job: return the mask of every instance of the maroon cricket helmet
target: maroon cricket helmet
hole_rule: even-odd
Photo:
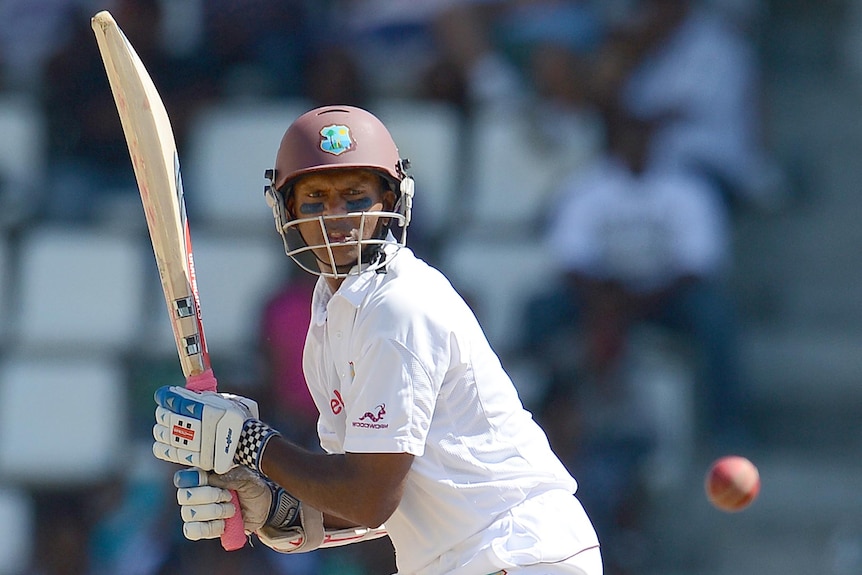
[[[361,168],[374,170],[398,183],[405,177],[404,166],[395,143],[388,130],[378,118],[366,110],[350,106],[325,106],[308,111],[295,120],[284,134],[276,156],[274,184],[275,189],[283,192],[297,178],[306,174],[338,168]]]

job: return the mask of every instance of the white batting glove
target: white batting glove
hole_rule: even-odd
[[[156,424],[153,429],[154,438],[153,453],[158,458],[170,462],[193,466],[207,471],[212,470],[224,474],[235,465],[235,456],[245,421],[257,421],[258,407],[253,400],[239,396],[209,392],[197,393],[178,386],[164,386],[155,391],[156,410],[155,414]]]
[[[239,497],[245,531],[249,533],[257,531],[266,525],[276,529],[288,529],[298,523],[300,503],[282,489],[247,467],[239,466],[221,475],[194,469],[181,470],[174,474],[174,485],[178,488],[177,499],[181,507],[181,516],[184,522],[183,529],[184,536],[191,540],[219,538],[225,529],[225,521],[237,512],[231,502],[231,491],[235,491]]]
[[[221,536],[225,528],[225,520],[235,515],[236,509],[231,502],[231,493],[227,490],[208,486],[208,473],[197,469],[188,469],[176,472],[174,476],[174,484],[177,489],[177,500],[181,507],[181,516],[183,520],[183,533],[186,538],[193,541],[217,538]]]

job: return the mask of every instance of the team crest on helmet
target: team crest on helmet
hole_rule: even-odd
[[[320,148],[326,152],[337,156],[351,149],[354,145],[349,128],[344,125],[334,125],[324,126],[320,131],[322,138],[320,144]]]

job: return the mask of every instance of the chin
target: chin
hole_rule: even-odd
[[[333,257],[335,264],[339,267],[356,265],[358,258],[358,248],[355,246],[351,246],[347,247],[333,247],[332,250]],[[325,262],[329,262],[329,255],[325,250],[321,253],[317,254],[319,259]]]

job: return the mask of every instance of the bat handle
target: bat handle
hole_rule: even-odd
[[[236,511],[233,516],[225,520],[225,529],[221,537],[221,543],[223,548],[228,551],[232,551],[240,549],[246,544],[246,538],[239,499],[236,491],[231,491],[231,502],[234,506]],[[197,392],[208,391],[216,391],[217,387],[217,382],[211,369],[207,369],[203,373],[189,376],[186,381],[186,387],[191,390]]]
[[[221,536],[221,543],[223,548],[228,551],[234,551],[240,549],[245,545],[247,540],[244,528],[239,499],[236,491],[231,491],[231,503],[235,506],[236,512],[233,516],[225,520],[225,529]]]
[[[197,374],[189,375],[186,379],[186,388],[192,391],[197,392],[211,391],[213,392],[217,391],[217,381],[211,368]]]

